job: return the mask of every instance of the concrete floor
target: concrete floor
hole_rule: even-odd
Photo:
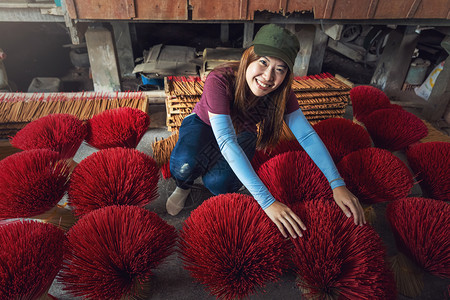
[[[162,300],[171,299],[187,300],[206,299],[214,299],[203,286],[194,280],[187,271],[183,269],[180,256],[176,252],[168,258],[155,272],[151,284],[151,294],[148,299]],[[149,205],[148,209],[155,212],[178,230],[182,228],[184,221],[189,217],[190,213],[212,194],[202,186],[198,181],[187,201],[185,209],[175,217],[168,215],[165,209],[165,201],[175,188],[174,181],[161,179],[159,185],[159,197]],[[284,274],[278,282],[269,284],[248,299],[268,300],[273,299],[301,299],[301,292],[295,286],[295,274]],[[164,126],[165,114],[165,109],[163,105],[151,105],[150,113],[152,122],[150,128],[141,141],[137,149],[151,155],[151,143],[157,138],[163,138],[171,135]],[[426,273],[424,279],[425,286],[422,294],[416,299],[429,300],[436,300],[447,299],[450,280],[445,280]],[[374,226],[384,242],[389,256],[396,254],[395,243],[389,225],[384,217],[386,204],[381,203],[374,206],[377,216],[377,221]],[[49,292],[54,296],[62,300],[79,299],[69,295],[62,290],[62,284],[55,280]],[[79,161],[97,150],[83,144],[75,157],[75,161]],[[417,185],[411,190],[411,196],[421,196],[421,190]],[[401,159],[405,160],[404,155],[400,152],[395,152]],[[411,299],[398,294],[398,299],[404,300]],[[351,106],[346,115],[351,117]]]

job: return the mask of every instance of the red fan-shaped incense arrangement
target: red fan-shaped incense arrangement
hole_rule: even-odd
[[[450,143],[442,142],[429,142],[427,143],[417,144],[409,148],[406,153],[408,161],[412,170],[417,174],[422,190],[431,198],[446,201],[450,201],[450,165],[449,161],[450,155]]]
[[[401,150],[427,136],[428,130],[425,124],[417,117],[413,114],[404,110],[396,109],[381,109],[374,112],[364,118],[364,123],[376,147],[387,149],[393,151]]]
[[[372,86],[363,85],[354,87],[350,91],[350,98],[352,103],[353,111],[353,116],[359,121],[363,121],[364,117],[376,110],[382,109],[391,107],[390,101],[387,95],[381,90]]]
[[[60,269],[63,261],[64,245],[65,236],[63,231],[52,225],[33,221],[27,221],[21,222],[17,221],[4,225],[0,225],[0,299],[48,299],[39,297],[45,297],[56,275]]]
[[[371,147],[372,143],[368,132],[361,126],[349,120],[341,118],[331,118],[319,122],[313,126],[313,127],[327,148],[335,163],[337,163],[346,155],[357,150]]]
[[[255,154],[253,157],[251,162],[254,169],[258,170],[260,166],[271,158],[279,154],[291,151],[303,151],[303,149],[300,145],[297,140],[280,140],[274,148],[270,149],[260,150],[256,150]]]
[[[337,166],[340,173],[343,177],[350,191],[356,195],[361,202],[368,204],[393,200],[405,197],[409,194],[414,183],[412,175],[405,164],[398,158],[388,151],[383,149],[375,148],[366,148],[351,153],[343,158]]]
[[[264,286],[268,281],[276,281],[287,263],[282,259],[286,257],[287,246],[285,241],[273,222],[270,220],[252,197],[239,194],[225,194],[210,198],[193,211],[186,221],[180,234],[180,249],[185,269],[189,270],[192,276],[209,288],[210,293],[221,299],[241,299],[255,292],[257,288]]]
[[[421,267],[431,273],[443,277],[450,278],[450,241],[449,237],[450,227],[450,205],[442,201],[426,198],[414,197],[410,197],[391,202],[387,207],[386,214],[394,233],[398,249]]]
[[[392,202],[387,206],[386,215],[391,225],[394,235],[398,250],[411,260],[420,268],[440,277],[450,278],[450,241],[449,237],[450,227],[450,205],[442,201],[425,198],[413,197],[409,198],[405,198]],[[408,271],[404,267],[393,271],[400,273],[397,277],[404,278],[404,280],[397,279],[398,283],[405,281],[408,283],[405,287],[410,286],[412,272]],[[399,285],[399,292],[409,296],[416,296],[420,293],[420,289],[403,288]]]
[[[131,206],[110,206],[91,212],[79,220],[69,231],[67,235],[69,250],[64,257],[63,269],[58,276],[65,286],[64,290],[69,291],[72,295],[90,299],[135,299],[131,298],[145,292],[145,286],[149,282],[153,269],[172,253],[176,242],[176,232],[174,227],[169,225],[156,214],[142,208]]]
[[[87,134],[87,128],[85,124],[74,115],[66,114],[52,114],[33,121],[28,124],[15,135],[10,141],[13,146],[22,150],[43,149],[47,149],[55,151],[61,154],[62,158],[71,158],[74,156]]]
[[[38,149],[20,152],[7,157],[0,161],[0,219],[27,217],[35,216],[43,213],[51,209],[60,201],[68,187],[69,169],[67,162],[61,159],[59,154],[53,151],[46,149]]]
[[[302,238],[293,239],[294,248],[292,252],[292,258],[297,270],[298,278],[297,283],[306,299],[396,299],[395,285],[392,274],[388,269],[386,261],[386,254],[381,239],[371,226],[356,226],[351,218],[347,218],[333,201],[322,199],[297,204],[293,209],[303,221],[307,228]]]
[[[150,123],[150,118],[146,113],[138,109],[127,107],[122,107],[120,108],[107,110],[91,118],[88,122],[88,133],[86,141],[93,146],[99,149],[103,149],[107,148],[116,147],[135,148],[147,130]]]
[[[320,170],[311,159],[305,151],[291,151],[275,156],[263,164],[258,170],[258,175],[274,197],[279,201],[285,204],[290,205],[296,202],[310,200],[319,197],[332,197],[332,192],[329,184],[326,178]]]
[[[157,186],[159,179],[159,170],[153,158],[135,149],[119,148],[111,148],[98,151],[82,160],[74,170],[71,176],[70,186],[68,192],[70,205],[74,207],[75,214],[79,216],[101,207],[112,205],[133,205],[142,207],[158,197]]]

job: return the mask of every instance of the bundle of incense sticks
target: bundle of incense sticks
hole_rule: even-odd
[[[293,82],[292,87],[294,91],[307,91],[328,90],[328,91],[337,90],[337,91],[341,90],[345,91],[350,90],[350,87],[345,84],[341,81],[329,73],[321,73],[323,74],[299,77],[295,77]]]
[[[337,103],[330,103],[318,104],[306,105],[302,105],[302,110],[303,112],[308,111],[320,109],[322,110],[333,109],[345,109],[346,105],[346,103],[343,103],[339,102]]]
[[[177,131],[181,123],[185,116],[189,115],[192,111],[196,103],[200,100],[201,96],[199,95],[191,95],[193,96],[188,95],[172,96],[168,95],[166,101],[166,110],[167,114],[166,121],[166,125],[169,131]]]
[[[200,77],[192,76],[185,77],[181,76],[170,76],[165,78],[166,96],[167,94],[166,103],[166,113],[167,111],[166,123],[168,130],[173,132],[178,130],[184,117],[190,114],[195,105],[200,99],[203,92],[204,81],[202,81]]]
[[[170,76],[166,78],[166,93],[167,93],[173,96],[199,95],[201,95],[203,91],[204,80],[203,82],[200,77],[194,76],[190,76],[186,77],[182,76]]]
[[[317,117],[318,118],[320,116],[325,116],[330,115],[330,117],[335,115],[339,115],[344,113],[345,111],[345,109],[339,109],[335,110],[332,109],[328,110],[321,110],[321,114],[318,116],[315,110],[307,110],[303,111],[303,112],[306,117],[311,116]]]
[[[76,115],[83,120],[89,119],[97,113],[108,109],[126,106],[132,106],[147,112],[146,96],[143,93],[133,92],[117,94],[106,93],[65,93],[43,94],[18,94],[14,93],[4,94],[0,96],[0,123],[13,122],[29,122],[43,116],[53,113],[64,113]]]
[[[130,107],[139,109],[148,113],[148,103],[146,95],[141,92],[125,92],[121,93],[117,92],[113,93],[101,92],[81,92],[79,93],[38,93],[32,94],[10,93],[0,94],[0,137],[7,137],[13,134],[22,128],[28,123],[47,115],[57,113],[71,114],[76,116],[82,120],[87,120],[99,113],[106,110],[121,107]]]
[[[421,119],[426,126],[428,130],[428,135],[424,138],[420,140],[421,143],[430,142],[445,142],[450,143],[450,136],[444,133],[437,129],[430,123],[425,120]]]
[[[349,95],[349,91],[342,90],[340,91],[303,91],[295,90],[295,92],[294,92],[299,99],[301,97],[302,100],[314,99],[315,98],[328,98],[339,97],[344,95],[348,96]]]
[[[153,157],[159,167],[160,167],[168,162],[170,158],[170,155],[177,142],[179,135],[178,131],[177,131],[167,138],[166,139],[162,139],[158,141],[157,138],[153,144],[152,143]]]
[[[311,105],[329,103],[339,103],[348,102],[348,94],[341,94],[341,95],[325,97],[317,96],[310,98],[303,98],[303,94],[299,92],[295,92],[296,97],[299,101],[299,105]]]
[[[351,88],[341,81],[328,73],[322,73],[324,74],[308,76],[294,78],[294,81],[292,87],[297,98],[300,106],[306,117],[311,124],[314,124],[324,119],[336,117],[342,117],[349,102],[349,92]]]

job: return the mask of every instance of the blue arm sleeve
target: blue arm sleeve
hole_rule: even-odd
[[[212,129],[219,146],[221,152],[235,174],[264,210],[265,209],[270,206],[275,200],[266,187],[257,175],[247,157],[237,141],[237,137],[230,116],[221,114],[209,117]]]
[[[346,184],[340,175],[328,151],[320,138],[309,123],[300,109],[299,109],[289,114],[285,115],[284,120],[300,144],[326,177],[329,182],[332,189]]]

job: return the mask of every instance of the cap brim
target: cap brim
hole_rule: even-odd
[[[265,56],[274,57],[283,60],[286,64],[292,73],[292,71],[294,62],[290,61],[289,56],[282,52],[278,49],[267,45],[255,44],[254,47],[254,52],[259,56]]]

